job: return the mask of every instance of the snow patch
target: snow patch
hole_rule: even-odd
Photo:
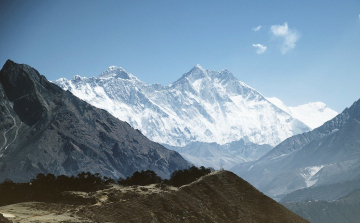
[[[302,171],[301,175],[305,180],[305,184],[306,182],[307,187],[310,187],[316,183],[318,179],[314,178],[314,177],[324,166],[325,165],[321,165],[319,166],[307,167]]]
[[[252,169],[254,165],[251,165],[249,169],[247,171],[251,170]]]

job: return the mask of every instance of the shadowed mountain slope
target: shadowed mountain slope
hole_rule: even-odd
[[[337,223],[339,222],[344,223],[348,223],[359,222],[360,216],[360,211],[359,213],[360,205],[360,192],[359,190],[352,193],[347,196],[337,200],[329,201],[313,201],[315,200],[305,202],[293,203],[291,202],[283,203],[283,205],[313,223],[320,223],[324,222],[329,223]]]
[[[320,127],[312,131],[294,136],[285,140],[257,161],[236,166],[232,170],[240,176],[247,180],[259,189],[272,197],[281,197],[286,194],[299,189],[314,186],[333,184],[355,179],[360,178],[360,100],[354,103],[351,107],[347,108],[340,114]]]
[[[116,178],[128,176],[137,170],[152,169],[161,177],[166,178],[175,170],[189,167],[188,163],[177,153],[149,140],[139,131],[132,128],[128,123],[120,121],[104,110],[96,108],[76,97],[71,93],[48,81],[34,69],[27,65],[17,64],[8,60],[0,72],[0,182],[7,178],[16,181],[27,181],[36,176],[39,172],[69,175],[73,175],[83,171],[95,173]]]

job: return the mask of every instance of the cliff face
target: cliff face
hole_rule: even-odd
[[[151,169],[164,178],[168,177],[173,170],[186,168],[190,165],[176,152],[168,150],[162,146],[149,140],[139,131],[134,129],[128,124],[117,119],[104,110],[96,108],[79,99],[69,92],[48,81],[34,69],[27,65],[17,64],[8,60],[0,72],[0,182],[7,178],[16,181],[25,181],[35,177],[38,172],[72,175],[83,171],[97,173],[115,178],[124,177],[130,175],[137,170]]]

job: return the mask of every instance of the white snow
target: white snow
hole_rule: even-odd
[[[251,170],[254,166],[255,165],[251,165],[247,171]]]
[[[270,160],[278,159],[283,157],[286,156],[290,155],[291,153],[287,154],[282,154],[278,156],[271,158]]]
[[[70,90],[73,94],[95,106],[106,110],[120,119],[126,121],[135,128],[140,130],[151,140],[175,146],[183,146],[193,141],[212,142],[223,144],[241,139],[260,144],[269,144],[274,146],[290,136],[309,130],[307,126],[296,120],[289,114],[278,109],[258,92],[235,78],[227,69],[220,72],[202,69],[198,64],[192,70],[177,81],[168,86],[155,89],[152,85],[145,84],[122,68],[110,67],[97,78],[79,78],[71,80],[61,79],[54,82],[66,90]],[[120,74],[124,77],[132,78],[114,78]]]
[[[70,91],[76,96],[95,106],[106,110],[119,119],[127,122],[133,127],[139,130],[150,139],[160,143],[176,146],[184,146],[192,142],[215,142],[221,145],[242,139],[258,144],[268,144],[274,146],[289,137],[310,130],[307,125],[312,127],[331,118],[336,112],[319,103],[295,107],[288,107],[277,98],[266,98],[253,88],[238,80],[227,70],[220,71],[204,70],[200,65],[196,66],[178,80],[168,86],[154,85],[148,85],[120,67],[111,66],[97,77],[88,78],[77,76],[70,80],[62,78],[53,82],[64,89]],[[212,163],[212,166],[230,166],[235,162],[243,162],[245,157],[236,157],[232,158],[219,152],[212,158],[182,154],[196,164]]]
[[[290,114],[291,113],[287,106],[279,99],[275,97],[270,97],[272,98],[265,98],[269,101],[275,105],[279,108],[286,112]]]
[[[152,140],[161,143],[176,146],[184,146],[191,142],[215,142],[221,145],[242,139],[258,144],[268,144],[274,146],[289,137],[311,129],[286,111],[282,110],[264,98],[259,92],[238,80],[227,70],[220,71],[204,70],[199,64],[178,80],[168,86],[154,85],[148,85],[123,69],[114,66],[110,67],[96,78],[77,77],[71,80],[62,78],[54,82],[64,89],[70,91],[78,97],[97,107],[107,110],[116,117],[127,122],[133,127],[140,130],[146,136]],[[233,162],[228,156],[225,160],[224,155],[218,154],[212,161],[196,156],[197,163],[206,162],[211,162],[218,166],[220,162],[227,163]],[[189,160],[194,160],[195,158],[188,156]]]
[[[280,99],[273,97],[271,98],[265,98],[269,101],[284,111],[291,115],[295,118],[301,121],[313,129],[318,127],[322,125],[327,121],[335,117],[338,113],[328,107],[324,103],[320,102],[312,102],[307,104],[301,105],[294,107],[289,107],[284,104]]]
[[[322,165],[318,166],[314,166],[305,168],[302,172],[301,175],[305,180],[307,187],[309,187],[315,184],[317,181],[316,177],[314,177],[324,166],[325,165]]]
[[[335,116],[339,114],[335,111],[327,107],[324,103],[320,102],[312,102],[314,103],[310,103],[303,105],[302,105],[295,107],[289,107],[290,110],[292,115],[300,120],[301,120],[306,124],[312,128],[316,128],[322,125],[327,121],[335,117]]]

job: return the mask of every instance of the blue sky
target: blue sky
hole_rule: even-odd
[[[181,0],[157,1],[146,0],[126,1],[34,1],[0,0],[0,64],[4,64],[8,58],[18,63],[25,63],[35,68],[50,80],[65,77],[69,79],[76,75],[91,77],[99,74],[111,65],[120,66],[147,83],[171,84],[198,63],[205,68],[216,70],[228,69],[240,80],[261,92],[266,97],[277,97],[289,106],[293,106],[320,100],[339,112],[360,98],[360,0],[331,1],[327,0],[311,1],[294,1],[290,0],[276,1],[216,1],[212,0],[196,1]]]

